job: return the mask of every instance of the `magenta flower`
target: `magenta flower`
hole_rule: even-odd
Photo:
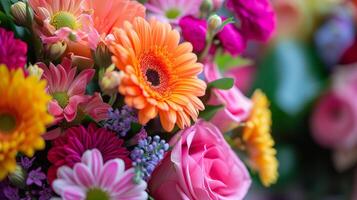
[[[67,165],[65,166],[73,167],[75,163],[79,162],[84,152],[87,150],[96,148],[100,151],[105,162],[111,159],[118,158],[122,159],[127,167],[131,167],[131,161],[129,157],[129,153],[123,145],[124,141],[115,136],[116,134],[104,128],[96,128],[95,124],[90,124],[88,128],[81,126],[71,128],[66,130],[65,135],[54,140],[52,148],[48,151],[48,160],[53,164],[48,171],[48,178],[51,183],[56,177],[57,169],[62,166]]]
[[[195,18],[194,16],[185,16],[179,21],[179,25],[181,29],[182,33],[184,39],[189,42],[193,45],[193,49],[195,53],[201,53],[206,46],[207,22],[206,20],[202,19]],[[220,45],[222,46],[224,50],[234,56],[238,55],[244,51],[246,47],[246,40],[237,28],[232,24],[228,24],[217,34],[216,38],[220,41]],[[212,46],[210,50],[214,50],[216,46]]]
[[[176,23],[180,20],[181,17],[189,15],[197,15],[199,12],[200,6],[203,0],[154,0],[149,0],[145,5],[149,12],[149,16],[153,16],[160,20],[160,21]]]
[[[234,13],[241,23],[241,31],[246,39],[253,39],[261,41],[267,41],[272,35],[276,27],[276,15],[270,2],[270,0],[256,0],[252,1],[240,0],[227,0],[227,5],[228,9]]]
[[[0,29],[0,64],[5,64],[8,68],[12,69],[19,68],[24,68],[27,59],[26,54],[27,56],[27,44],[22,41],[14,38],[14,36],[13,32],[6,31],[5,29],[1,28]]]
[[[101,95],[99,93],[95,93],[94,95],[89,98],[88,97],[88,101],[82,103],[78,106],[80,110],[87,114],[93,119],[96,121],[101,121],[107,119],[108,119],[109,115],[108,110],[112,107],[108,104],[103,102]]]
[[[233,56],[237,56],[243,52],[245,50],[246,46],[246,40],[244,37],[236,27],[232,24],[227,24],[217,35],[218,39],[219,39],[224,50],[231,54]]]
[[[205,47],[206,43],[207,25],[207,24],[206,20],[196,18],[192,16],[185,16],[179,21],[179,25],[181,29],[183,37],[186,41],[190,42],[193,46],[193,50],[195,53],[199,53],[203,51]]]
[[[88,102],[89,96],[85,94],[86,87],[94,75],[95,71],[94,69],[86,69],[81,72],[76,76],[77,68],[75,67],[71,68],[71,61],[65,58],[62,63],[56,66],[51,63],[48,68],[44,63],[38,63],[38,66],[44,70],[43,76],[42,78],[47,80],[47,91],[53,98],[49,105],[49,111],[55,118],[55,122],[58,123],[64,119],[69,122],[73,121],[76,117],[77,113],[77,108],[80,103]]]
[[[65,200],[74,200],[72,199],[80,200],[91,199],[114,200],[118,199],[135,200],[143,200],[148,198],[148,195],[145,190],[147,185],[145,181],[141,180],[136,184],[132,181],[135,174],[134,168],[131,168],[125,171],[125,165],[122,159],[112,159],[106,162],[103,162],[103,158],[100,151],[96,149],[88,150],[82,155],[81,162],[75,164],[72,168],[65,166],[58,169],[58,177],[53,184],[54,191]]]

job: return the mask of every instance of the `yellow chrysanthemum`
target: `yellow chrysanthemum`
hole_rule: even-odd
[[[265,94],[262,91],[258,90],[254,92],[252,99],[254,105],[251,114],[243,131],[243,141],[245,144],[246,150],[248,151],[250,163],[253,169],[258,172],[263,185],[267,187],[276,182],[278,177],[278,161],[276,157],[276,151],[273,146],[274,146],[274,141],[271,135],[271,126],[272,122],[271,117],[271,113],[269,109],[269,102]]]
[[[14,171],[16,166],[16,154],[19,152],[23,153],[28,156],[33,156],[35,150],[42,149],[45,147],[45,143],[41,136],[41,134],[45,132],[47,125],[52,122],[53,117],[47,113],[47,105],[51,98],[45,91],[46,81],[39,81],[37,77],[33,76],[25,77],[23,72],[21,69],[9,71],[6,66],[0,65],[0,120],[0,180],[6,177],[7,173]]]

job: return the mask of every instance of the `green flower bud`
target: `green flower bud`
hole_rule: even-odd
[[[12,184],[18,186],[16,187],[24,188],[26,186],[26,182],[27,174],[26,172],[21,166],[17,165],[15,170],[14,172],[9,174],[8,177],[9,180]]]

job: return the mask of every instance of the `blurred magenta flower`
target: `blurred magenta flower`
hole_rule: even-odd
[[[206,20],[196,18],[192,16],[185,16],[179,21],[179,25],[181,29],[183,37],[186,41],[190,42],[193,46],[193,50],[195,53],[199,53],[203,51],[205,47],[206,43],[207,25],[207,24]]]
[[[226,90],[213,89],[213,93],[210,98],[208,104],[213,105],[219,105],[223,104],[225,107],[216,113],[214,117],[210,121],[217,126],[223,133],[232,129],[238,126],[240,122],[246,119],[249,115],[250,111],[252,107],[252,102],[248,98],[243,95],[239,89],[234,85],[232,89]],[[222,78],[222,77],[215,64],[211,63],[207,63],[205,66],[204,71],[205,76],[208,83],[216,80]]]
[[[233,56],[237,56],[243,52],[246,48],[246,40],[240,31],[236,28],[234,24],[227,24],[217,35],[217,36],[220,41],[222,45],[224,50],[231,54]]]
[[[44,63],[38,63],[38,66],[44,70],[43,79],[47,80],[47,91],[53,98],[49,105],[49,111],[55,118],[55,124],[61,121],[64,119],[69,122],[73,121],[76,117],[77,113],[77,108],[79,104],[88,101],[88,95],[85,95],[86,86],[94,76],[95,70],[93,69],[88,69],[84,70],[77,75],[76,76],[77,69],[76,67],[72,67],[71,60],[64,58],[62,63],[56,66],[51,63],[48,68]]]
[[[181,17],[189,15],[197,16],[202,2],[202,0],[152,0],[148,0],[145,6],[149,12],[149,16],[153,16],[157,18],[159,20],[165,22],[171,22],[175,24],[179,21]]]
[[[137,184],[133,182],[133,178],[135,175],[134,167],[125,171],[125,164],[122,159],[117,158],[104,162],[103,158],[100,151],[96,149],[88,150],[83,154],[80,162],[75,164],[72,168],[65,166],[58,169],[58,177],[53,184],[53,188],[56,193],[65,200],[98,199],[121,199],[132,200],[147,199],[148,197],[146,190],[147,183],[141,179]]]
[[[311,121],[311,125],[313,136],[316,142],[325,147],[335,149],[342,148],[344,149],[349,148],[355,145],[357,141],[357,95],[346,90],[338,93],[331,91],[321,97],[318,103],[313,112]]]
[[[214,200],[218,199],[233,200],[239,200],[244,198],[250,186],[251,182],[250,176],[245,166],[226,142],[218,128],[209,122],[199,121],[196,124],[179,132],[176,137],[171,140],[170,144],[174,145],[172,151],[167,154],[161,164],[155,170],[149,183],[149,189],[153,197],[158,200],[171,199],[169,200],[194,199]]]
[[[0,28],[0,64],[5,64],[8,68],[13,69],[20,68],[24,68],[26,63],[27,57],[27,47],[26,43],[18,39],[15,39],[14,36],[13,32],[8,31],[4,30],[6,29]]]
[[[224,74],[228,77],[231,77],[235,79],[235,86],[241,91],[245,94],[247,94],[252,87],[253,82],[255,78],[256,71],[257,69],[253,66],[248,66],[243,66],[235,67],[231,69],[230,69]]]
[[[270,0],[256,0],[252,1],[240,0],[227,0],[227,8],[234,13],[239,20],[241,25],[240,31],[244,34],[245,39],[252,39],[262,41],[267,41],[272,35],[275,30],[276,26],[276,15],[270,2]]]

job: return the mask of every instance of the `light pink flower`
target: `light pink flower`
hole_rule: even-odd
[[[346,90],[344,90],[345,94],[333,92],[329,92],[321,97],[318,103],[313,112],[311,120],[311,125],[313,136],[316,142],[323,146],[334,149],[347,149],[353,147],[357,142],[357,102],[356,104],[357,95],[350,93]]]
[[[91,150],[87,150],[82,157],[81,162],[74,165],[73,169],[66,166],[59,168],[58,173],[58,178],[53,183],[53,188],[56,193],[61,196],[62,199],[67,200],[77,200],[94,199],[94,198],[106,200],[116,200],[120,199],[133,200],[145,200],[149,197],[145,191],[146,187],[146,182],[141,180],[138,184],[133,183],[133,178],[135,175],[134,168],[125,171],[125,165],[122,159],[112,159],[103,164],[103,159],[101,153],[96,149]]]
[[[195,125],[179,132],[176,137],[169,142],[174,145],[172,151],[167,154],[160,165],[156,168],[149,182],[149,188],[152,196],[157,200],[164,200],[168,199],[173,200],[215,200],[219,199],[232,200],[236,200],[243,199],[249,189],[251,182],[249,174],[245,166],[226,142],[218,128],[208,122],[198,121]]]
[[[244,96],[236,86],[233,86],[230,90],[225,90],[213,89],[213,93],[209,101],[209,105],[224,105],[226,108],[219,110],[216,114],[210,121],[217,126],[222,132],[228,131],[238,126],[241,121],[245,120],[248,116],[250,112],[252,106],[252,102],[248,98]],[[217,66],[212,63],[206,63],[204,70],[206,81],[209,83],[221,78],[223,78],[217,68]]]
[[[57,123],[63,119],[69,122],[73,121],[76,117],[77,113],[77,108],[79,104],[87,102],[91,97],[85,94],[86,86],[94,76],[95,70],[93,69],[88,69],[84,70],[77,75],[76,74],[77,70],[76,67],[71,68],[71,61],[65,58],[62,63],[56,66],[51,63],[48,68],[44,63],[38,63],[38,66],[44,70],[43,79],[47,80],[47,91],[53,98],[49,105],[49,111],[55,118],[55,122]]]
[[[38,33],[42,40],[46,44],[50,44],[65,40],[66,41],[73,41],[77,42],[82,41],[86,41],[89,33],[93,31],[93,23],[91,17],[88,12],[83,9],[81,5],[84,0],[29,0],[29,4],[34,12],[35,19],[34,30]]]
[[[176,24],[180,19],[181,17],[189,15],[197,16],[199,12],[200,6],[202,2],[202,0],[149,0],[145,5],[149,12],[149,16],[152,16],[163,22],[171,22]]]

